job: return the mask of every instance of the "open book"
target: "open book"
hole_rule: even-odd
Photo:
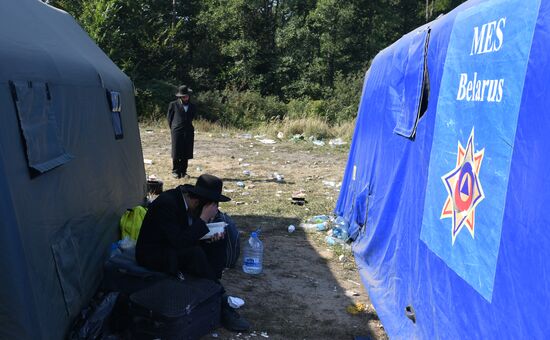
[[[200,239],[202,240],[211,238],[215,234],[224,232],[225,228],[227,225],[227,223],[222,221],[223,222],[210,223],[206,224],[209,229],[209,232]]]

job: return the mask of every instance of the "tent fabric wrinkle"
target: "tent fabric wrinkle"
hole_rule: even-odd
[[[72,318],[76,316],[80,310],[79,299],[81,299],[81,276],[80,278],[81,267],[78,254],[70,232],[69,228],[64,228],[54,239],[51,246],[56,267],[56,271],[62,290],[65,304],[68,316]]]

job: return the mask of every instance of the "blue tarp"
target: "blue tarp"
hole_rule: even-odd
[[[352,144],[336,212],[350,222],[350,235],[354,236],[353,251],[363,281],[389,337],[400,339],[504,339],[545,338],[550,332],[547,311],[549,305],[550,239],[547,229],[550,218],[545,209],[549,197],[548,184],[550,141],[546,140],[550,126],[550,87],[548,80],[550,62],[547,47],[550,42],[550,0],[490,0],[466,2],[448,14],[406,35],[377,55],[366,75]],[[414,322],[406,314],[407,307],[414,316]]]

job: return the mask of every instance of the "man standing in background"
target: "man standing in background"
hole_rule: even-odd
[[[168,123],[171,131],[172,151],[173,166],[172,171],[172,175],[176,178],[181,178],[187,176],[188,160],[193,158],[194,132],[194,128],[192,124],[196,111],[195,107],[190,101],[190,95],[193,91],[185,85],[181,85],[176,94],[177,100],[170,102],[167,115]]]

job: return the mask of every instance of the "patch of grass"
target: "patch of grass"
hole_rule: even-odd
[[[354,122],[344,123],[333,126],[329,124],[324,120],[317,118],[298,118],[294,119],[286,118],[280,121],[271,121],[260,126],[255,129],[259,132],[271,136],[276,136],[280,132],[284,134],[284,139],[288,139],[294,135],[303,135],[306,139],[310,137],[321,140],[325,140],[333,138],[341,138],[346,141],[351,140],[351,135],[353,130]]]
[[[343,122],[332,128],[333,132],[336,137],[342,138],[343,141],[350,143],[352,139],[355,128],[355,125],[356,121],[354,118],[354,120]]]
[[[231,133],[236,131],[237,129],[224,126],[223,126],[218,123],[202,119],[192,121],[196,131],[211,133]]]
[[[203,119],[198,119],[193,122],[196,131],[211,133],[215,133],[240,134],[245,132],[255,134],[265,135],[268,138],[276,139],[279,132],[283,133],[283,139],[287,140],[296,135],[303,135],[305,139],[312,137],[321,140],[325,140],[339,138],[348,143],[351,141],[355,125],[355,120],[341,123],[336,125],[331,125],[319,118],[298,118],[296,119],[286,118],[282,120],[273,120],[248,129],[240,129],[236,127],[222,125],[218,122],[214,122]],[[167,128],[167,124],[165,119],[153,119],[143,118],[140,122],[143,126],[151,128]]]

